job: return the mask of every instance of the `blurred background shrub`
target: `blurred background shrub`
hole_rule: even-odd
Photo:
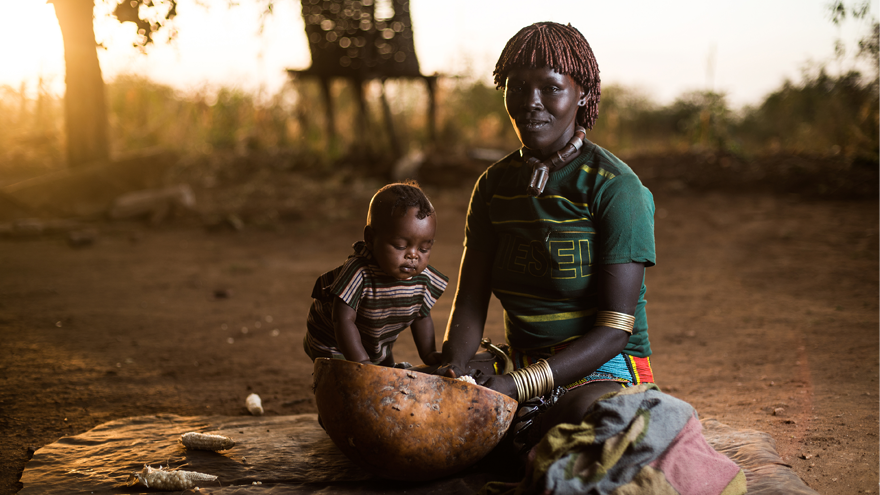
[[[723,93],[695,91],[684,94],[668,105],[661,105],[636,89],[611,84],[603,88],[599,120],[587,138],[619,155],[709,152],[733,154],[744,158],[769,153],[788,153],[831,156],[876,167],[878,154],[878,74],[865,75],[852,71],[833,76],[821,67],[804,73],[800,81],[787,81],[757,106],[731,110]],[[293,80],[277,94],[252,94],[233,88],[203,88],[185,92],[128,74],[107,83],[112,150],[115,154],[157,147],[183,152],[235,151],[286,150],[307,158],[308,165],[319,168],[356,155],[374,161],[393,160],[379,97],[383,87],[376,82],[367,88],[371,133],[360,143],[358,138],[356,102],[345,82],[334,83],[338,137],[332,140],[325,135],[324,112],[318,84]],[[433,148],[428,138],[426,89],[422,83],[389,81],[384,87],[395,129],[405,150],[435,150],[455,156],[476,148],[509,151],[519,146],[503,106],[502,93],[480,82],[459,77],[439,80],[437,138]],[[60,99],[39,88],[0,86],[0,171],[6,179],[22,174],[31,175],[63,167],[63,107]]]

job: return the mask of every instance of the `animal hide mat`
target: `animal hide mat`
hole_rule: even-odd
[[[128,493],[157,493],[152,489],[126,485],[131,472],[140,472],[145,464],[155,467],[166,466],[218,476],[218,481],[186,492],[221,495],[242,494],[268,495],[287,494],[352,494],[473,495],[487,482],[499,478],[479,464],[455,476],[422,483],[396,482],[376,478],[352,463],[338,450],[320,426],[315,414],[288,416],[212,416],[186,417],[165,414],[122,419],[105,423],[79,435],[63,438],[38,450],[26,465],[21,478],[21,495],[86,493],[93,494]],[[769,435],[755,430],[738,430],[713,420],[702,420],[704,435],[711,446],[733,460],[746,472],[749,494],[786,493],[800,495],[817,495],[784,463],[775,450],[775,443]],[[179,435],[191,431],[227,435],[237,443],[229,450],[218,452],[188,450],[178,443]]]

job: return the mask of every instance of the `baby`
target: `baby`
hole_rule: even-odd
[[[393,367],[392,346],[401,332],[410,326],[421,360],[428,365],[439,365],[441,355],[436,350],[433,325],[430,310],[447,287],[448,277],[428,264],[435,234],[436,220],[433,206],[415,181],[385,185],[373,197],[370,203],[363,240],[353,244],[354,252],[341,266],[320,276],[316,282],[312,295],[314,300],[309,312],[304,347],[310,358],[326,357]]]

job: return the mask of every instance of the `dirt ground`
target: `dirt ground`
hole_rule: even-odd
[[[314,217],[281,217],[261,227],[248,225],[242,230],[205,228],[190,221],[173,221],[152,227],[136,222],[94,223],[98,236],[93,245],[73,248],[60,236],[0,238],[0,493],[13,493],[20,489],[19,478],[33,451],[64,436],[78,434],[108,420],[146,414],[243,415],[245,396],[257,392],[270,416],[316,412],[310,388],[311,365],[301,346],[314,278],[342,261],[361,234],[364,208],[377,181],[354,185],[344,202],[314,207]],[[663,390],[693,404],[702,418],[715,418],[732,426],[769,432],[782,457],[809,486],[824,494],[878,493],[878,201],[874,199],[830,200],[777,192],[730,192],[696,189],[676,181],[656,181],[646,165],[643,179],[655,194],[658,264],[647,272],[649,324],[656,380]],[[466,206],[473,177],[467,176],[455,187],[426,186],[438,211],[438,234],[431,263],[456,281]],[[439,344],[452,301],[452,288],[440,300],[433,313]],[[398,360],[419,361],[410,337],[402,336],[394,351]],[[500,309],[494,301],[486,335],[503,340]]]

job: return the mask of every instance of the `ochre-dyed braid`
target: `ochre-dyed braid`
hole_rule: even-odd
[[[570,25],[564,25],[552,22],[541,22],[523,28],[513,37],[507,43],[499,58],[493,73],[496,88],[501,89],[505,87],[507,76],[512,69],[521,67],[534,68],[550,67],[557,72],[571,76],[587,93],[586,106],[579,109],[577,116],[577,123],[591,130],[597,117],[600,98],[600,84],[599,69],[591,47],[580,31]]]

